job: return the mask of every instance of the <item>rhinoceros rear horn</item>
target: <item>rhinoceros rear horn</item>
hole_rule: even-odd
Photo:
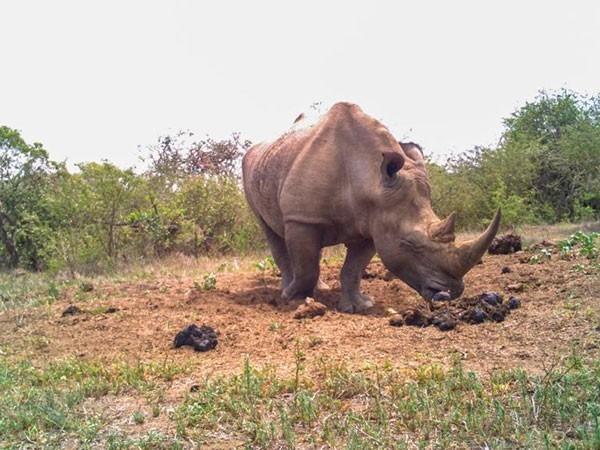
[[[451,242],[455,240],[454,231],[456,219],[456,213],[452,212],[447,218],[441,221],[435,223],[431,225],[429,230],[430,238],[435,241],[440,242]]]
[[[501,216],[501,212],[498,208],[492,221],[485,231],[476,239],[466,242],[459,247],[459,255],[463,273],[465,273],[473,267],[478,262],[488,249],[499,228]]]

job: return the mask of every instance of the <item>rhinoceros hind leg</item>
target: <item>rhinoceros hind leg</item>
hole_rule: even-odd
[[[369,240],[367,240],[347,245],[347,255],[341,273],[342,294],[337,309],[342,312],[354,313],[363,311],[373,306],[374,304],[371,298],[361,293],[359,289],[361,279],[361,275],[375,253],[373,242]]]
[[[265,233],[270,250],[274,260],[278,267],[281,273],[281,288],[284,289],[291,283],[293,276],[290,260],[284,239],[278,235],[265,223],[261,221],[263,229]]]
[[[316,226],[293,222],[286,224],[285,235],[285,239],[293,273],[293,278],[290,284],[282,291],[282,300],[288,300],[300,298],[312,297],[316,286],[319,280],[319,267],[321,247],[321,233]]]

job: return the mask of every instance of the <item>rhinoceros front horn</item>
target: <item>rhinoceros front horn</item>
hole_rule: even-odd
[[[492,221],[482,235],[475,239],[464,243],[459,248],[459,253],[460,263],[464,273],[468,272],[481,258],[485,253],[489,247],[499,228],[501,216],[501,212],[498,208]]]

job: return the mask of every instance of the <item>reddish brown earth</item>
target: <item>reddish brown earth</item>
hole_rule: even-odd
[[[297,349],[305,354],[307,367],[321,360],[344,361],[359,368],[366,364],[388,362],[399,367],[414,367],[432,363],[447,364],[458,355],[467,367],[485,373],[496,368],[518,367],[538,371],[554,363],[574,349],[582,356],[598,357],[600,344],[600,283],[597,268],[581,269],[578,265],[590,266],[584,258],[563,260],[554,255],[551,260],[538,264],[526,263],[532,253],[521,252],[511,255],[488,256],[466,276],[464,297],[474,296],[486,291],[496,291],[507,299],[511,294],[521,299],[521,307],[512,311],[503,322],[475,324],[461,322],[451,331],[440,331],[435,327],[389,326],[389,309],[402,312],[408,308],[423,308],[425,303],[417,294],[397,279],[386,281],[385,270],[380,262],[371,262],[362,289],[376,300],[376,306],[366,314],[352,315],[335,312],[335,307],[339,294],[338,274],[341,262],[322,267],[322,277],[333,289],[315,295],[316,300],[329,308],[323,316],[300,320],[293,318],[297,303],[282,308],[275,305],[279,295],[277,277],[253,272],[218,273],[216,290],[199,292],[193,286],[201,277],[155,279],[137,282],[104,282],[96,284],[93,291],[82,294],[74,287],[52,306],[0,313],[0,348],[9,357],[32,359],[37,366],[56,359],[74,357],[108,361],[173,361],[190,363],[197,374],[227,373],[238,370],[247,358],[255,365],[271,365],[283,371],[293,366]],[[173,340],[176,334],[191,323],[210,325],[219,333],[216,350],[197,352],[188,347],[174,349]],[[62,312],[71,304],[75,304],[85,312],[62,317]],[[112,313],[99,313],[99,307],[116,308]]]

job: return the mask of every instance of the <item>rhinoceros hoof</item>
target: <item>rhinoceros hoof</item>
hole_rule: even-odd
[[[356,295],[351,297],[347,296],[342,296],[338,304],[337,308],[340,312],[351,313],[359,313],[365,311],[370,308],[374,306],[373,300],[369,297],[365,295],[361,294]]]
[[[317,285],[316,284],[316,289],[323,291],[327,291],[331,290],[330,286],[326,283],[319,279]]]
[[[277,302],[278,306],[286,305],[292,302],[306,299],[308,297],[312,297],[314,294],[307,292],[299,292],[289,285],[288,287],[282,290],[281,296]]]

